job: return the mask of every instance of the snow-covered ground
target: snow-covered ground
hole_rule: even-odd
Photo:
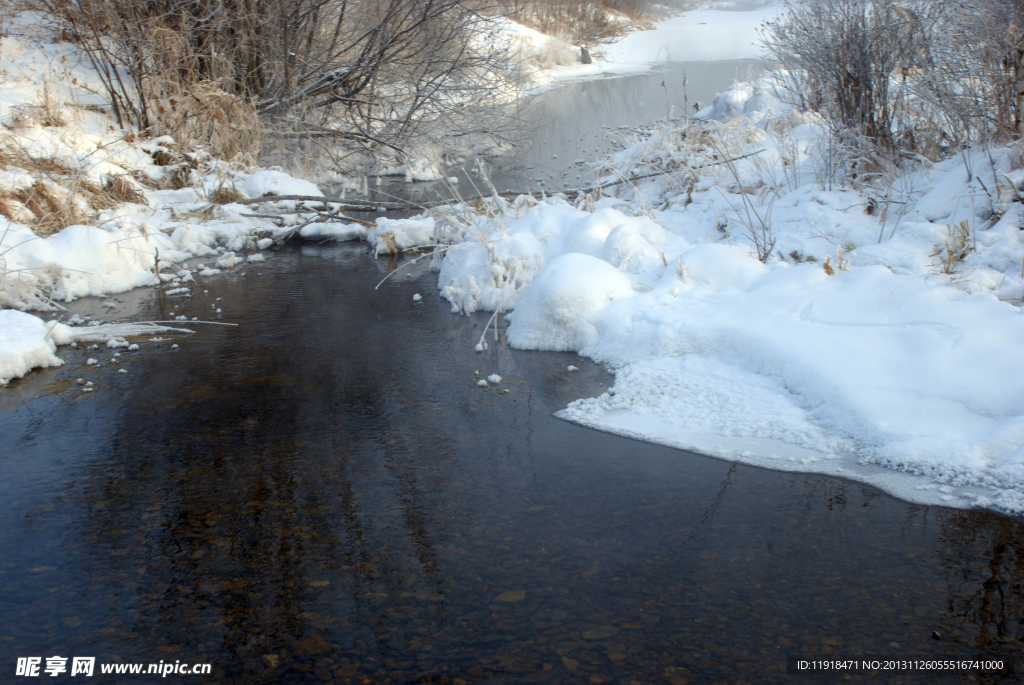
[[[118,130],[104,105],[102,85],[75,44],[54,41],[54,36],[39,15],[21,14],[0,43],[0,307],[60,312],[61,303],[87,296],[111,295],[142,286],[162,285],[182,293],[194,286],[193,270],[207,276],[264,258],[259,251],[296,226],[295,202],[276,202],[275,209],[285,215],[276,220],[256,216],[265,205],[216,204],[218,190],[241,199],[273,194],[323,196],[317,186],[274,169],[258,169],[249,162],[229,163],[210,159],[201,151],[180,151],[170,137],[139,141]],[[52,347],[76,339],[74,333],[58,334],[38,317],[4,308],[0,322],[0,386],[36,367],[59,364]],[[308,225],[304,235],[357,237],[366,232],[354,224]],[[207,258],[197,270],[177,266],[193,256]],[[55,232],[44,222],[57,217],[68,225]]]
[[[973,151],[964,157],[918,167],[892,182],[887,210],[874,189],[831,186],[819,173],[821,129],[813,116],[788,111],[754,85],[738,84],[702,114],[717,120],[663,124],[608,162],[609,179],[662,172],[615,197],[492,203],[486,211],[458,210],[438,221],[438,241],[452,244],[439,264],[441,293],[459,311],[510,309],[507,342],[518,349],[574,350],[614,369],[615,384],[601,397],[573,402],[560,416],[595,428],[771,468],[843,475],[877,485],[911,501],[1024,512],[1024,210],[1018,190],[1024,185],[1020,147]],[[775,240],[771,257],[759,261],[754,234]]]

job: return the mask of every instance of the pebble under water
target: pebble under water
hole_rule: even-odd
[[[437,295],[436,275],[415,267],[373,289],[393,263],[367,257],[361,244],[284,249],[258,268],[208,280],[177,313],[208,318],[216,296],[231,327],[205,326],[192,337],[150,343],[99,369],[84,366],[92,351],[63,349],[66,367],[32,374],[3,391],[5,412],[0,413],[0,681],[13,683],[17,656],[96,656],[98,662],[209,662],[211,676],[133,676],[129,682],[334,683],[648,683],[1019,682],[1015,674],[786,674],[789,654],[828,656],[1015,657],[1024,636],[1024,528],[1019,520],[993,514],[914,506],[857,483],[752,468],[592,431],[551,417],[570,400],[602,392],[612,381],[606,371],[577,355],[513,351],[493,342],[483,355],[472,352],[487,318],[456,316]],[[143,318],[165,315],[170,305],[155,296]],[[73,381],[82,376],[95,382],[96,392],[84,394]],[[495,372],[503,381],[481,388],[476,381]]]

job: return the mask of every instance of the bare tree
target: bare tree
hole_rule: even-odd
[[[40,0],[47,10],[68,20],[89,54],[106,86],[120,124],[152,133],[172,133],[195,117],[181,116],[204,93],[230,99],[237,111],[218,113],[225,128],[250,123],[240,119],[242,110],[250,111],[286,134],[328,138],[340,145],[364,151],[385,148],[398,153],[418,129],[442,119],[452,129],[479,120],[479,113],[512,86],[500,42],[495,40],[488,18],[461,0]]]
[[[573,44],[592,44],[619,35],[624,26],[610,13],[618,13],[635,20],[645,16],[653,3],[649,0],[600,0],[596,2],[585,0],[498,0],[501,12],[512,19],[550,35],[562,36]]]

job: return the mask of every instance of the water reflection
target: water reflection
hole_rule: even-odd
[[[1017,654],[1021,645],[1022,522],[991,514],[930,509],[899,502],[858,483],[754,469],[589,431],[550,417],[569,398],[600,392],[610,379],[604,371],[570,355],[512,352],[499,345],[483,356],[470,352],[484,319],[454,316],[432,296],[435,275],[415,270],[374,291],[386,263],[368,260],[354,246],[321,247],[283,252],[269,264],[194,297],[184,314],[199,315],[220,295],[239,328],[205,330],[177,350],[150,344],[123,375],[109,368],[94,373],[99,391],[87,402],[60,394],[0,415],[3,526],[0,530],[0,653],[9,679],[15,656],[63,654],[135,661],[210,661],[216,680],[267,682],[404,683],[549,682],[793,682],[783,671],[789,653],[966,656]],[[486,390],[475,385],[476,371],[506,378]],[[84,372],[72,369],[47,372],[47,379]],[[965,682],[962,674],[927,681]],[[1013,675],[980,679],[1015,683]],[[923,682],[920,675],[887,682]],[[566,375],[569,362],[584,370]]]

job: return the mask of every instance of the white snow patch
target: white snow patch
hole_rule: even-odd
[[[314,196],[322,197],[323,193],[316,185],[308,181],[295,178],[280,171],[262,169],[244,177],[235,183],[236,188],[251,198],[273,195],[283,196],[292,195]]]
[[[66,332],[67,326],[54,322],[46,322],[36,316],[15,310],[0,310],[0,386],[7,385],[10,380],[22,377],[33,368],[59,366],[64,363],[55,355],[57,345],[72,342]]]
[[[331,239],[339,241],[359,240],[366,235],[366,229],[361,225],[353,223],[316,222],[307,225],[299,230],[299,235],[306,239]]]
[[[369,231],[366,236],[367,241],[374,247],[375,255],[392,254],[414,248],[430,247],[434,242],[434,219],[430,218],[404,219],[396,219],[378,218],[376,222],[376,226]]]

